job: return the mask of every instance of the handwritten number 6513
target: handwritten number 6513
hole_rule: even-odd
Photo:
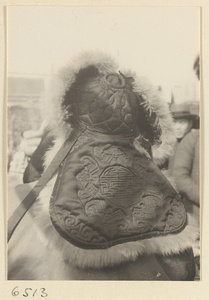
[[[21,295],[24,297],[28,297],[31,295],[29,294],[33,294],[30,296],[35,297],[36,293],[37,293],[38,289],[34,289],[36,290],[34,292],[32,288],[25,288],[24,293]],[[20,292],[17,290],[18,286],[16,286],[12,291],[12,296],[16,297],[16,296],[20,295]],[[48,294],[46,292],[45,288],[40,288],[41,294],[40,296],[43,297],[43,298],[48,296]]]

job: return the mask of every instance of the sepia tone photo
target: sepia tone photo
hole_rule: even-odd
[[[8,150],[7,168],[8,176],[8,223],[7,280],[23,280],[160,281],[201,281],[201,276],[199,159],[200,113],[201,98],[200,94],[201,76],[200,7],[174,7],[24,6],[7,7],[7,84]]]

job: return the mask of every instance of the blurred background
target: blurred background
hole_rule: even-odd
[[[188,102],[197,115],[199,108],[199,83],[193,69],[194,62],[200,52],[200,12],[198,7],[145,7],[63,6],[10,6],[7,11],[7,31],[8,43],[7,51],[8,101],[8,139],[9,151],[8,168],[13,172],[21,175],[27,163],[28,158],[23,159],[22,143],[24,131],[35,131],[41,138],[44,116],[43,109],[50,80],[57,70],[77,53],[83,50],[101,50],[110,54],[124,66],[133,70],[138,74],[148,77],[154,84],[158,85],[168,103],[175,102],[175,103]],[[14,155],[18,156],[13,164]]]

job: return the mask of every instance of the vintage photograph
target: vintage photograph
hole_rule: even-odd
[[[201,61],[200,8],[196,7],[88,6],[9,6],[7,10],[7,75],[8,157],[7,162],[8,184],[8,223],[7,280],[27,280],[156,281],[201,281],[200,180],[200,153]]]

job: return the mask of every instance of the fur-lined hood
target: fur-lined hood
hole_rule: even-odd
[[[151,144],[153,161],[158,165],[163,164],[166,159],[172,154],[173,145],[175,141],[172,126],[172,118],[170,114],[168,106],[166,102],[158,88],[153,86],[145,77],[139,77],[132,71],[123,69],[123,67],[118,65],[110,56],[100,52],[85,52],[75,58],[60,70],[56,77],[53,79],[52,86],[50,90],[51,96],[46,104],[48,123],[55,136],[59,136],[68,137],[71,126],[69,122],[69,116],[71,113],[66,106],[62,106],[65,100],[66,94],[75,82],[78,74],[81,70],[92,66],[96,67],[100,76],[113,73],[120,72],[125,76],[134,79],[133,88],[133,92],[140,96],[144,100],[140,103],[149,119],[154,117],[153,126],[154,126],[153,130],[159,134],[156,140]],[[135,138],[135,148],[140,147],[140,138]]]

